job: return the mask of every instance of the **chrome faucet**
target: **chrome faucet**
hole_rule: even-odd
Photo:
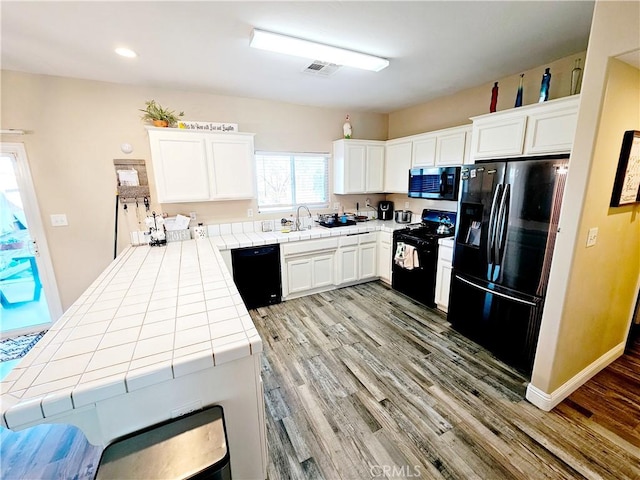
[[[299,205],[296,212],[295,225],[295,230],[300,232],[301,228],[300,229],[301,225],[299,214],[300,214],[300,209],[302,208],[306,209],[309,215],[309,217],[312,221],[312,215],[308,207],[304,205]],[[312,223],[310,223],[307,227],[307,229],[311,229],[312,227]]]

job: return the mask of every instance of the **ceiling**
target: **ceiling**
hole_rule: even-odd
[[[0,1],[1,27],[1,64],[3,69],[151,87],[157,87],[272,100],[355,111],[387,113],[489,82],[587,49],[594,1],[441,1],[316,1],[282,2],[263,1],[137,2],[24,2]],[[254,27],[389,58],[391,66],[377,73],[344,67],[328,78],[301,73],[313,61],[249,48],[249,36]],[[133,60],[114,55],[117,46],[128,46],[140,55]]]

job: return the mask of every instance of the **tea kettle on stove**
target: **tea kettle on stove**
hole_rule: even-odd
[[[436,231],[437,234],[450,234],[452,230],[453,226],[450,219],[447,215],[443,214],[439,215],[439,221],[440,223],[437,228]]]

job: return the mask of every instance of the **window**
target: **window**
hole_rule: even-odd
[[[328,172],[329,154],[321,154],[275,153],[263,152],[255,154],[258,197],[258,206],[261,211],[271,211],[291,209],[298,205],[305,205],[310,207],[323,208],[327,207],[329,203],[328,190]]]

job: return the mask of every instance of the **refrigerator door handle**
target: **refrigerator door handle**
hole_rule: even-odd
[[[504,193],[502,197],[498,217],[499,218],[498,223],[499,224],[495,249],[496,266],[501,266],[503,262],[504,258],[508,228],[508,224],[510,205],[510,184],[505,184]]]
[[[459,276],[460,275],[455,275],[455,278],[473,287],[488,293],[507,299],[512,301],[530,306],[536,306],[537,304],[533,302],[519,298],[500,292],[484,287]]]
[[[496,259],[494,253],[496,230],[497,232],[498,214],[498,206],[502,197],[504,185],[499,183],[496,188],[492,202],[488,225],[487,244],[486,248],[488,268],[487,277],[491,281],[493,266]]]

